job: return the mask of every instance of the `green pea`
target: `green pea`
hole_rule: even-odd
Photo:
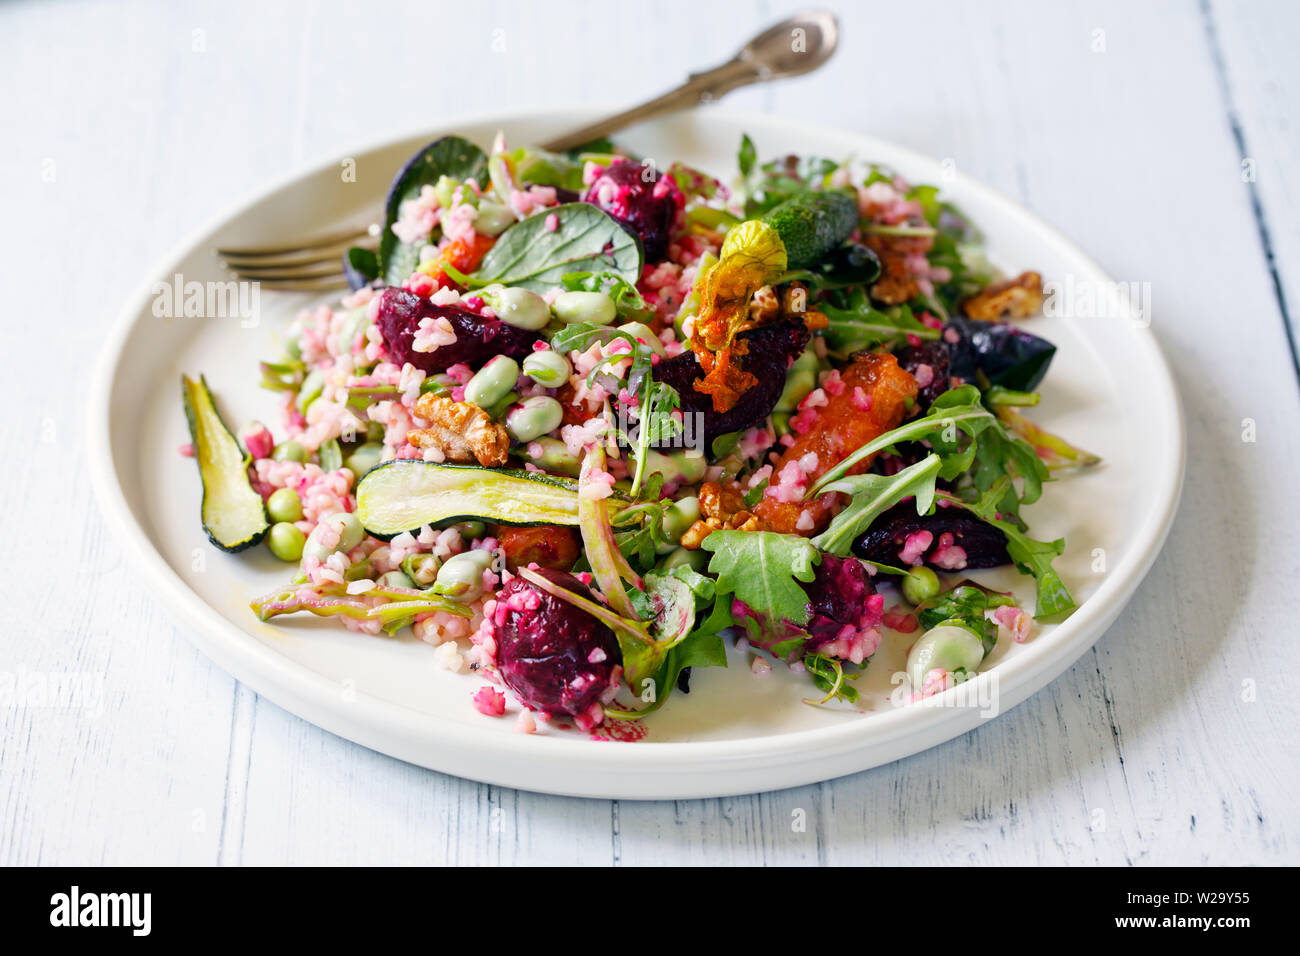
[[[926,676],[930,671],[939,668],[952,672],[963,670],[973,675],[983,661],[984,651],[980,637],[962,623],[952,620],[935,626],[918,639],[909,652],[906,667],[909,680],[914,690],[920,690],[924,684]]]
[[[910,569],[902,581],[901,589],[906,600],[913,605],[917,605],[937,595],[942,588],[936,573],[931,569],[925,566],[918,566]]]
[[[601,325],[607,325],[613,322],[617,315],[617,310],[613,299],[603,292],[569,291],[558,295],[550,306],[556,317],[567,323],[589,322]]]
[[[527,289],[495,286],[483,290],[478,294],[496,313],[503,322],[523,329],[536,331],[545,328],[550,320],[550,309],[544,299]]]
[[[339,512],[322,519],[308,537],[302,553],[304,558],[311,557],[323,562],[333,553],[352,551],[365,537],[364,527],[354,513]],[[332,546],[326,546],[322,541],[326,534],[326,528],[338,529],[338,542]]]
[[[547,436],[543,436],[529,443],[525,451],[525,456],[542,470],[550,473],[577,477],[580,472],[581,462],[579,457],[569,450],[565,444],[558,439]],[[535,455],[531,454],[534,450],[539,452]]]
[[[345,460],[344,464],[358,480],[367,472],[380,463],[384,449],[381,442],[366,442],[353,450]]]
[[[299,561],[303,553],[306,539],[302,531],[293,524],[286,521],[282,521],[272,525],[268,534],[267,541],[269,549],[276,558],[287,563],[291,563]]]
[[[698,497],[688,496],[675,501],[665,509],[662,524],[662,529],[665,539],[670,543],[668,548],[675,547],[685,533],[700,517],[701,512]]]
[[[519,443],[528,442],[547,434],[560,426],[563,418],[563,408],[558,401],[553,398],[544,396],[535,396],[511,407],[506,416],[505,425],[512,438]]]
[[[413,581],[416,586],[423,587],[428,587],[434,583],[441,564],[440,560],[433,554],[415,554],[407,556],[403,561],[401,569],[407,577]]]
[[[297,492],[290,488],[280,488],[271,494],[267,501],[267,511],[273,522],[294,522],[302,519],[303,513],[301,500]]]
[[[468,543],[474,540],[484,538],[486,534],[486,526],[484,522],[480,521],[467,521],[456,524],[452,526],[458,533],[464,542]]]
[[[411,589],[416,589],[416,584],[407,574],[400,570],[394,570],[384,574],[379,578],[377,583],[382,586]]]
[[[503,205],[488,201],[481,201],[478,207],[478,215],[474,222],[475,231],[488,236],[498,236],[517,220],[513,212]]]
[[[522,366],[524,374],[542,386],[549,388],[557,388],[567,383],[572,372],[571,365],[562,354],[549,350],[530,353],[525,359]]]
[[[520,366],[514,359],[504,355],[497,355],[485,364],[470,380],[466,385],[464,394],[465,400],[485,409],[495,404],[511,392],[520,375]]]
[[[296,440],[287,440],[276,445],[272,453],[272,458],[277,461],[291,461],[305,463],[308,457],[305,447]]]
[[[481,596],[483,591],[482,580],[483,572],[491,565],[492,553],[482,549],[466,552],[453,556],[443,563],[437,574],[436,581],[433,587],[434,592],[459,602],[467,603]]]

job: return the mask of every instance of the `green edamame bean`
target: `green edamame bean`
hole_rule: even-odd
[[[475,231],[488,236],[497,236],[516,221],[515,215],[505,206],[494,202],[482,201],[478,207],[478,214],[474,222]]]
[[[931,569],[922,565],[910,569],[902,581],[901,588],[904,598],[913,605],[917,605],[937,595],[942,588],[936,573]]]
[[[706,570],[711,554],[702,550],[690,550],[683,547],[677,547],[670,552],[667,557],[663,559],[660,566],[664,571],[668,571],[675,567],[682,566],[687,566],[698,572],[702,573]]]
[[[290,522],[282,521],[272,525],[267,536],[267,541],[269,549],[276,558],[287,563],[291,563],[299,561],[303,553],[306,539],[302,531]]]
[[[356,479],[360,479],[364,474],[379,464],[382,459],[384,449],[381,442],[366,442],[353,450],[345,460],[344,464],[353,474]]]
[[[307,538],[302,554],[303,558],[313,557],[323,563],[332,553],[352,551],[365,537],[364,527],[354,513],[339,512],[322,519]],[[338,533],[338,542],[331,546],[324,545],[323,540],[327,535],[332,537],[328,529],[336,529]]]
[[[504,355],[497,355],[486,363],[465,385],[464,399],[485,409],[497,403],[512,391],[520,375],[520,366],[514,359]]]
[[[818,362],[814,350],[808,347],[796,360],[787,373],[783,390],[774,409],[775,412],[788,413],[795,411],[800,403],[817,385]]]
[[[562,441],[548,436],[544,436],[529,443],[525,451],[525,456],[536,465],[546,472],[576,477],[580,474],[581,461]],[[538,451],[536,455],[532,454],[533,449]]]
[[[479,597],[483,593],[482,574],[491,565],[492,553],[481,549],[462,553],[453,556],[443,563],[437,574],[433,588],[434,592],[456,601],[468,603]]]
[[[296,440],[287,440],[275,446],[272,453],[272,458],[277,461],[291,461],[305,463],[308,457],[305,447]]]
[[[479,294],[503,322],[527,330],[541,330],[550,322],[550,309],[545,300],[527,289],[495,286],[482,290]]]
[[[505,425],[512,438],[518,442],[528,442],[547,434],[560,426],[563,418],[563,408],[556,399],[545,396],[533,396],[510,408],[506,415]]]
[[[693,495],[676,500],[663,511],[662,531],[668,545],[661,545],[660,553],[667,553],[675,548],[685,533],[700,517],[701,512],[698,498]]]
[[[394,570],[384,574],[379,578],[377,583],[382,586],[411,589],[416,589],[416,584],[408,575],[401,570]]]
[[[567,323],[589,322],[601,325],[608,325],[617,317],[617,310],[613,299],[603,292],[569,291],[557,296],[550,307],[557,318]]]
[[[299,521],[303,515],[302,502],[297,492],[290,488],[280,488],[270,495],[266,504],[268,514],[272,521],[280,523]]]
[[[530,353],[525,359],[522,366],[524,374],[542,386],[549,388],[557,388],[567,383],[572,372],[571,365],[562,354],[549,350]]]
[[[946,621],[929,630],[913,645],[908,655],[906,668],[909,680],[914,690],[920,690],[928,673],[937,668],[951,672],[962,670],[974,675],[984,658],[984,650],[980,638],[967,627],[957,621]]]
[[[638,322],[629,322],[618,326],[618,330],[628,334],[641,343],[648,347],[654,352],[662,357],[666,354],[663,344],[657,335],[645,324]]]
[[[433,554],[416,554],[407,556],[402,563],[401,569],[418,587],[430,587],[434,582],[441,564],[440,560]]]

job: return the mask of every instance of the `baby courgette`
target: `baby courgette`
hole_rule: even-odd
[[[775,207],[762,217],[762,221],[774,228],[785,246],[787,257],[787,268],[791,270],[809,269],[820,263],[829,253],[848,239],[858,223],[858,208],[855,200],[848,192],[840,190],[808,191],[793,197]]]
[[[578,525],[578,488],[576,480],[541,473],[444,464],[411,460],[395,460],[370,470],[357,485],[357,513],[368,534],[384,539],[428,525],[439,525],[468,519],[508,525]]]
[[[246,454],[217,411],[211,394],[202,375],[197,382],[182,375],[182,398],[203,490],[201,513],[203,527],[213,544],[229,553],[241,551],[260,542],[269,526],[263,499],[253,488],[249,480]]]

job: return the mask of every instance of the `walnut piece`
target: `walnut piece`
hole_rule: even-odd
[[[687,529],[680,542],[681,546],[691,550],[698,549],[705,538],[715,530],[738,530],[750,532],[764,530],[761,520],[747,509],[740,488],[733,483],[724,486],[714,482],[704,482],[698,494],[702,518]]]
[[[965,315],[974,319],[986,321],[996,321],[1006,314],[1014,318],[1026,318],[1036,314],[1043,304],[1042,276],[1035,272],[1025,272],[1015,278],[991,284],[975,295],[965,300],[961,307]]]
[[[410,431],[407,436],[409,442],[423,449],[437,449],[443,456],[443,460],[461,463],[476,461],[486,467],[501,467],[507,462],[510,439],[505,429],[493,421],[483,409],[471,402],[457,402],[446,396],[425,394],[417,401],[414,411],[419,418],[429,423],[429,427]]]

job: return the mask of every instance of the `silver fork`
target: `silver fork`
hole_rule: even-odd
[[[668,112],[715,101],[728,92],[747,85],[806,74],[826,63],[838,43],[838,21],[829,11],[809,10],[794,14],[753,37],[731,60],[710,70],[690,75],[682,85],[649,101],[540,144],[545,149],[558,152],[595,140],[634,124]],[[341,259],[350,245],[374,250],[378,246],[381,227],[374,223],[294,242],[256,247],[220,248],[214,250],[224,266],[238,279],[259,282],[263,288],[284,291],[324,291],[346,287]]]

